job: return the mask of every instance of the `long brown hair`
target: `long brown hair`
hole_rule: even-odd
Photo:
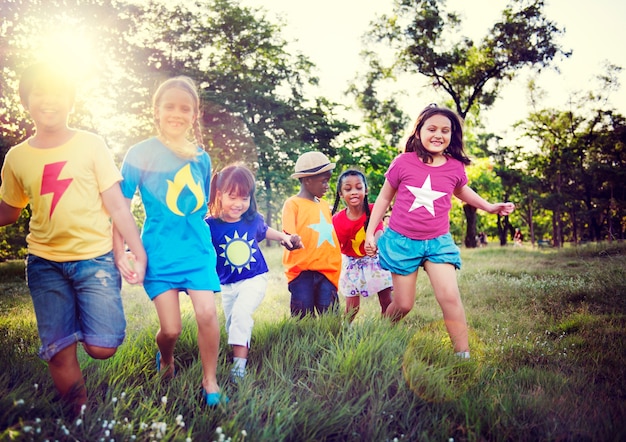
[[[447,108],[439,107],[435,104],[430,104],[418,116],[412,132],[407,141],[405,148],[405,152],[415,152],[424,163],[432,163],[433,159],[432,155],[425,149],[419,137],[419,133],[425,122],[431,117],[435,115],[441,115],[447,117],[451,123],[451,137],[450,144],[443,153],[460,161],[465,165],[469,165],[471,161],[464,151],[463,128],[463,121],[455,112]]]

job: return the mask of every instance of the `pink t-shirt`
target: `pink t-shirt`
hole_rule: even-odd
[[[385,175],[388,183],[397,191],[389,224],[391,229],[411,239],[423,240],[436,238],[449,232],[449,212],[451,208],[451,199],[455,189],[462,187],[468,182],[463,163],[450,157],[445,164],[436,167],[425,164],[419,158],[415,152],[408,152],[400,155],[395,158]]]

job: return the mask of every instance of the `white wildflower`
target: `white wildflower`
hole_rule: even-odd
[[[77,427],[81,425],[83,421],[82,422],[82,418],[81,420],[80,418],[76,420],[75,424]]]
[[[167,404],[167,396],[163,396],[161,399],[162,404],[165,404],[163,405]]]
[[[24,433],[30,433],[32,431],[33,427],[29,426],[24,426],[22,429]]]

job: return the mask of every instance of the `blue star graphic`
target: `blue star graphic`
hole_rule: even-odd
[[[320,222],[316,224],[311,224],[307,226],[319,233],[317,246],[318,248],[326,241],[334,247],[335,246],[333,236],[333,225],[326,220],[322,211],[320,211]]]

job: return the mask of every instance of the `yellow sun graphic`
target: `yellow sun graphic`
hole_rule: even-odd
[[[227,235],[224,236],[226,243],[220,245],[224,252],[219,255],[225,258],[225,266],[230,265],[233,272],[236,270],[241,273],[245,267],[249,271],[251,262],[257,262],[253,255],[258,250],[254,248],[253,249],[254,239],[248,240],[246,231],[241,238],[239,234],[236,230],[232,238]]]

